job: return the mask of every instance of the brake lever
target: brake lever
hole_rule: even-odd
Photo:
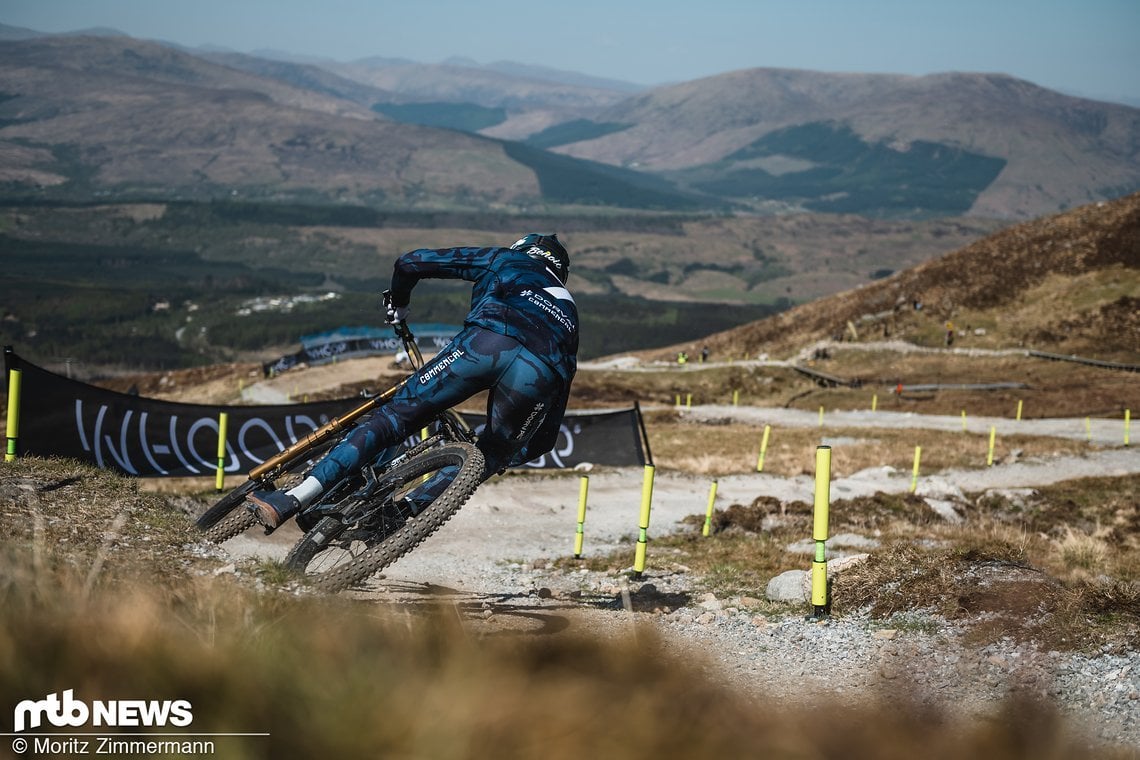
[[[420,369],[424,363],[422,355],[409,325],[403,321],[389,323],[403,344],[405,351],[416,370]],[[390,290],[384,290],[382,296],[386,310],[391,304],[391,297]]]

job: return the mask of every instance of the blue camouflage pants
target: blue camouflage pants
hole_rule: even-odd
[[[370,461],[384,449],[398,443],[419,430],[442,412],[484,390],[489,390],[487,422],[476,443],[485,458],[484,479],[505,468],[538,428],[552,399],[562,394],[563,381],[549,366],[514,339],[479,327],[467,327],[402,386],[390,401],[368,415],[316,465],[310,474],[326,488]]]

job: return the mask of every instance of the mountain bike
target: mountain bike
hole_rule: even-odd
[[[287,555],[284,564],[320,590],[334,593],[360,582],[415,548],[449,519],[464,504],[482,481],[485,460],[474,443],[474,434],[459,415],[448,410],[430,423],[422,440],[391,446],[362,468],[334,484],[295,518],[304,535]],[[257,520],[245,506],[245,495],[256,489],[274,489],[300,482],[348,427],[392,397],[414,374],[380,394],[370,397],[353,410],[333,420],[249,472],[247,481],[205,512],[196,522],[208,540],[225,541],[255,525]],[[409,326],[401,322],[393,325],[416,371],[424,361]]]

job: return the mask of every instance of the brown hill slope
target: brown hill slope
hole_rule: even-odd
[[[1102,202],[1007,228],[957,251],[869,285],[793,308],[776,316],[708,337],[707,344],[716,356],[784,355],[824,338],[852,339],[852,328],[860,340],[878,340],[885,336],[922,345],[942,345],[948,321],[956,334],[965,328],[972,345],[991,347],[1019,346],[1140,363],[1140,200],[1140,193],[1111,202]],[[668,358],[692,346],[678,346],[646,354],[653,358]],[[974,335],[977,328],[985,329],[985,335]]]
[[[810,124],[841,124],[869,143],[889,145],[901,158],[920,140],[979,154],[1008,162],[995,181],[977,198],[970,213],[986,216],[1030,218],[1088,202],[1115,197],[1140,187],[1140,109],[1071,97],[1005,75],[949,73],[918,77],[872,74],[842,74],[776,69],[749,69],[664,87],[630,98],[600,113],[598,121],[633,125],[625,130],[560,148],[562,152],[584,158],[660,171],[715,165],[717,172],[756,168],[755,159],[731,154],[782,128]],[[804,169],[802,156],[774,165],[775,156],[761,167],[775,175]]]
[[[388,91],[407,101],[469,102],[489,107],[501,106],[512,110],[547,109],[553,108],[566,113],[592,112],[623,100],[627,93],[599,87],[569,84],[468,66],[445,64],[417,64],[365,59],[348,63],[321,62],[321,66],[343,77]]]
[[[466,191],[490,202],[539,196],[535,173],[508,157],[499,143],[472,135],[390,122],[351,101],[224,66],[155,44],[125,38],[67,37],[0,43],[0,154],[3,158],[0,181],[23,187],[73,184],[75,194],[141,190],[187,197],[230,195],[309,198],[320,194],[346,199],[370,198],[447,197]]]

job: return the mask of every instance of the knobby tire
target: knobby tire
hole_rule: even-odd
[[[245,507],[245,497],[254,490],[266,487],[265,483],[251,480],[232,490],[207,510],[196,520],[195,525],[203,534],[203,538],[211,542],[220,544],[244,532],[257,523],[256,519],[252,512]],[[412,446],[408,452],[408,456],[414,456],[424,449],[434,446],[442,439],[436,434]],[[328,442],[314,449],[302,463],[306,472],[317,457],[332,448],[334,442]],[[451,418],[452,422],[462,429],[467,429],[467,425],[460,416],[450,410],[444,414]],[[286,478],[289,483],[299,483],[303,477],[294,474]]]
[[[326,571],[309,575],[310,584],[318,590],[333,594],[369,577],[408,553],[436,531],[468,500],[482,481],[484,463],[482,454],[472,443],[454,442],[426,450],[410,458],[386,473],[383,477],[398,477],[407,482],[445,467],[458,465],[459,469],[443,493],[417,515],[386,537],[354,556]],[[333,546],[333,541],[347,528],[338,517],[324,517],[296,544],[285,560],[286,567],[303,574],[320,554]]]
[[[257,521],[253,512],[242,506],[234,510],[202,532],[204,539],[216,544],[220,544],[244,532],[255,525]]]
[[[196,520],[196,527],[205,532],[230,515],[235,509],[244,503],[246,495],[257,487],[257,483],[253,481],[245,481],[247,482],[232,490],[206,511]]]

